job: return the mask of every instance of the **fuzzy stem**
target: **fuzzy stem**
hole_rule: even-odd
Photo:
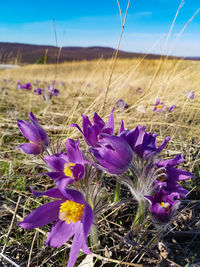
[[[162,229],[148,242],[147,247],[151,250],[153,250],[156,245],[158,242],[162,237],[164,232],[164,228]]]
[[[114,201],[115,202],[119,201],[120,189],[120,182],[116,181],[116,188],[115,192]]]
[[[134,221],[134,226],[141,225],[143,225],[145,214],[145,206],[144,201],[140,201],[137,209],[136,215]]]
[[[98,235],[97,228],[95,224],[93,224],[91,228],[91,232],[90,230],[91,233],[90,238],[92,245],[93,249],[97,249],[99,248],[99,244]]]

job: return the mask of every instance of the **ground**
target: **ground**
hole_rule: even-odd
[[[102,60],[86,62],[74,62],[55,65],[29,65],[15,69],[1,70],[0,78],[7,80],[1,82],[0,111],[1,144],[0,161],[1,187],[0,204],[0,245],[2,254],[21,266],[66,266],[70,243],[58,249],[49,248],[44,246],[45,236],[51,226],[46,226],[41,229],[26,231],[16,225],[21,219],[36,207],[47,201],[46,198],[39,199],[32,196],[28,187],[33,186],[38,189],[47,189],[53,187],[53,182],[45,176],[38,178],[37,174],[44,171],[42,162],[24,154],[14,148],[25,141],[16,124],[17,119],[23,119],[28,120],[28,113],[32,111],[50,136],[55,140],[65,140],[70,137],[75,139],[81,136],[76,129],[69,127],[72,122],[81,125],[81,114],[87,114],[91,119],[95,111],[106,121],[112,109],[116,107],[114,112],[115,122],[115,133],[119,132],[120,120],[124,120],[126,128],[132,129],[138,125],[145,125],[148,130],[158,134],[159,143],[167,136],[172,137],[163,155],[166,159],[181,153],[186,161],[181,165],[196,176],[184,185],[191,192],[187,199],[182,200],[177,216],[158,243],[150,249],[149,242],[155,235],[155,229],[149,218],[147,222],[148,228],[136,235],[136,229],[132,229],[132,219],[136,211],[137,205],[126,188],[122,187],[121,196],[122,205],[110,203],[97,222],[100,239],[100,247],[92,249],[94,258],[95,266],[137,266],[132,263],[147,266],[189,266],[200,261],[200,252],[199,231],[200,223],[199,213],[200,207],[199,156],[200,138],[199,134],[200,122],[199,116],[200,108],[200,62],[196,61],[172,60],[165,59],[155,60],[148,60],[144,59],[118,60],[110,81],[113,60]],[[41,80],[39,84],[42,88],[46,86],[45,82],[50,83],[56,79],[56,87],[60,91],[59,96],[45,102],[42,96],[37,95],[33,92],[37,87],[36,83],[31,91],[17,89],[17,80],[34,83],[36,79]],[[111,199],[115,181],[105,176],[104,181]],[[153,111],[157,98],[166,105],[161,112]],[[129,108],[118,107],[116,103],[120,98],[129,105]],[[5,260],[1,259],[3,266],[13,266]],[[85,258],[81,253],[77,262],[81,262]],[[177,106],[171,113],[168,109],[173,105]],[[59,80],[66,84],[59,84]],[[195,97],[190,97],[193,92]]]

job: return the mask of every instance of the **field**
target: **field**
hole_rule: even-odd
[[[93,249],[95,266],[137,266],[190,266],[194,263],[200,262],[200,243],[199,239],[200,227],[199,213],[200,209],[200,184],[199,180],[200,138],[199,132],[200,126],[200,61],[181,60],[162,58],[158,60],[150,60],[144,59],[118,59],[112,73],[113,61],[100,59],[93,61],[86,61],[47,65],[29,65],[14,69],[0,70],[0,125],[1,133],[0,172],[1,176],[0,185],[1,194],[0,199],[0,247],[4,255],[20,266],[65,266],[69,251],[69,244],[58,249],[54,249],[44,246],[45,235],[50,230],[49,225],[40,229],[25,231],[16,224],[36,207],[45,201],[34,197],[28,187],[33,186],[38,190],[50,189],[54,183],[46,176],[39,178],[36,174],[43,172],[43,162],[14,148],[25,141],[17,126],[17,119],[28,120],[28,114],[31,110],[52,139],[65,141],[68,137],[75,139],[82,137],[76,129],[68,126],[73,123],[82,124],[82,113],[92,118],[94,112],[97,112],[106,122],[110,113],[114,107],[115,133],[119,131],[121,119],[125,121],[125,127],[131,129],[139,125],[145,125],[148,131],[158,134],[158,140],[160,144],[166,136],[170,136],[171,140],[161,156],[168,158],[181,153],[185,160],[182,167],[193,173],[196,177],[183,183],[185,188],[191,191],[188,197],[181,202],[180,212],[171,225],[171,230],[168,229],[158,245],[148,251],[145,241],[133,247],[123,239],[130,230],[132,214],[136,213],[136,205],[131,198],[126,187],[122,188],[121,199],[128,195],[129,199],[123,210],[116,206],[108,209],[100,215],[97,223],[101,246]],[[56,79],[56,87],[60,92],[58,97],[53,97],[48,101],[44,101],[43,97],[32,92],[37,88],[36,84],[31,91],[17,89],[17,80],[33,84],[36,80],[40,80],[40,86],[44,88],[46,82],[50,83]],[[153,111],[157,99],[166,104],[162,112]],[[122,99],[129,105],[128,109],[116,105],[118,99]],[[13,266],[5,260],[1,259],[4,266]],[[80,263],[84,258],[82,253],[76,263]],[[146,236],[147,241],[153,230],[151,228]],[[111,189],[115,180],[111,179],[109,185]],[[170,112],[169,108],[175,104],[175,109]],[[58,84],[61,80],[65,85]]]

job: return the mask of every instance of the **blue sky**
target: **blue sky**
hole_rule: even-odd
[[[116,47],[118,42],[121,28],[121,24],[117,2],[116,0],[97,0],[99,1],[78,0],[74,1],[70,0],[28,0],[12,0],[8,1],[1,1],[0,32],[0,42],[13,42],[54,45],[56,45],[53,24],[53,17],[55,22],[58,44],[64,46],[103,46]],[[168,43],[165,50],[163,51],[164,44],[171,25],[179,5],[181,1],[175,0],[131,0],[123,36],[120,49],[127,51],[150,53],[162,53],[183,56],[200,56],[200,12],[187,27],[181,36],[177,39],[179,33],[192,16],[200,6],[200,0],[186,0],[180,11]],[[123,15],[125,12],[127,0],[119,0]]]

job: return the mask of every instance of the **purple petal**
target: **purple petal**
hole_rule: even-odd
[[[37,119],[32,112],[29,112],[29,118],[31,122],[35,125],[35,124],[39,124],[38,120]]]
[[[83,243],[86,243],[86,241],[83,235],[82,225],[79,221],[75,226],[75,233],[71,248],[69,258],[67,265],[67,267],[73,267],[75,263],[78,256],[78,255]]]
[[[58,188],[53,188],[48,190],[44,192],[40,192],[36,191],[31,187],[30,188],[31,192],[36,196],[38,196],[36,197],[44,196],[44,195],[52,198],[65,199],[65,198]]]
[[[175,182],[170,182],[172,181],[168,182],[167,183],[167,184],[165,188],[165,190],[169,193],[177,192],[180,196],[184,197],[190,192],[184,188],[177,183]]]
[[[41,153],[42,153],[42,149],[41,146],[35,145],[37,144],[29,143],[24,143],[26,144],[22,144],[18,146],[17,147],[21,149],[24,153],[29,154],[37,155]]]
[[[65,160],[59,157],[49,156],[45,156],[44,158],[45,162],[49,165],[49,167],[56,171],[60,172],[64,172],[64,166],[66,162]]]
[[[84,166],[80,164],[76,164],[76,165],[71,167],[71,170],[73,174],[73,176],[75,179],[75,181],[78,181],[79,180],[84,176],[85,170]]]
[[[55,200],[57,201],[50,202],[39,207],[32,211],[29,215],[25,217],[23,221],[18,224],[20,226],[24,228],[25,229],[31,229],[41,227],[58,219],[59,211],[60,206],[63,201],[61,201]]]
[[[130,130],[125,130],[120,133],[120,136],[127,141],[130,146],[134,152],[135,151],[137,154],[142,155],[143,153],[143,148],[142,150],[143,145],[143,141],[145,133],[145,127],[140,125],[135,128],[136,129]]]
[[[86,141],[88,144],[88,145],[92,146],[96,146],[98,139],[98,137],[101,132],[100,128],[96,125],[95,125],[91,127],[89,127],[87,128],[87,132],[85,133],[84,131],[84,136]]]
[[[86,240],[87,238],[87,237],[90,231],[94,218],[93,210],[91,208],[86,202],[85,205],[83,216],[82,219],[83,227],[83,231],[85,238]]]
[[[68,155],[69,162],[72,163],[80,163],[84,162],[84,159],[82,153],[79,148],[79,141],[75,142],[75,141],[71,139],[67,139],[66,146],[67,151]]]
[[[183,156],[182,158],[181,154],[178,154],[175,158],[163,161],[158,162],[157,166],[162,167],[167,167],[171,166],[169,167],[173,167],[177,165],[178,165],[184,161]]]
[[[74,235],[74,223],[68,224],[64,221],[60,220],[58,220],[51,229],[45,242],[45,245],[49,245],[52,247],[57,248],[61,246],[67,241]]]
[[[167,175],[167,180],[174,181],[179,181],[189,179],[195,177],[191,173],[186,171],[186,170],[179,169],[171,167],[167,167],[166,171]]]
[[[49,177],[55,181],[60,178],[61,178],[63,174],[64,177],[64,173],[58,172],[48,172],[44,173],[40,173],[37,175],[48,175]]]
[[[53,90],[56,82],[55,79],[50,85],[48,88],[48,90],[51,90],[49,91]]]
[[[76,124],[70,124],[70,127],[74,127],[78,129],[82,134],[84,137],[84,134],[80,127]]]
[[[42,89],[40,88],[38,88],[34,90],[35,93],[39,95],[42,95]]]
[[[52,90],[51,90],[50,94],[53,96],[59,96],[59,90],[58,89],[54,89]]]
[[[116,103],[117,107],[121,109],[122,110],[129,108],[129,105],[121,99],[119,99]]]
[[[100,127],[101,131],[104,127],[105,125],[105,123],[97,113],[94,113],[93,120],[94,125],[97,125],[99,129]]]
[[[90,150],[94,155],[97,159],[100,165],[103,167],[109,172],[113,174],[120,174],[124,172],[129,166],[131,163],[133,155],[133,152],[131,148],[126,141],[122,138],[118,136],[112,136],[105,134],[101,134],[102,140],[98,143],[99,147],[94,148],[90,148]]]
[[[32,112],[29,113],[29,118],[30,120],[37,129],[39,133],[41,138],[46,146],[48,146],[48,137],[45,131],[40,125],[38,121],[35,116],[34,116]]]
[[[67,196],[65,195],[66,193],[66,188],[68,184],[70,184],[74,183],[74,179],[71,177],[62,177],[56,180],[56,186],[57,186],[64,196]]]
[[[88,127],[92,127],[92,125],[88,117],[89,116],[86,116],[82,114],[81,117],[82,115],[83,121],[83,129],[84,135],[87,131]]]
[[[122,133],[125,129],[123,120],[121,120],[120,123],[120,129],[119,133]]]
[[[115,109],[116,108],[113,108],[110,115],[108,120],[107,127],[111,129],[111,133],[109,134],[113,135],[114,131],[114,118],[113,113]]]
[[[82,204],[85,204],[85,200],[84,197],[81,192],[80,192],[76,190],[67,188],[64,193],[62,192],[66,199]]]
[[[94,126],[92,126],[92,125],[88,117],[89,116],[82,115],[83,119],[83,131],[84,135],[83,133],[86,143],[90,146],[95,146],[98,140],[98,136],[101,132],[101,128],[99,128],[98,124],[94,124]],[[99,120],[99,124],[100,126],[100,122]]]
[[[163,150],[170,140],[171,138],[170,137],[166,137],[163,142],[158,148],[157,151],[160,152]]]
[[[37,128],[35,126],[28,122],[23,120],[19,120],[18,119],[17,124],[19,128],[19,129],[26,138],[31,141],[35,143],[37,143],[41,141],[41,138]]]
[[[173,112],[176,107],[175,105],[171,105],[173,106],[169,107],[168,111],[171,112]]]

